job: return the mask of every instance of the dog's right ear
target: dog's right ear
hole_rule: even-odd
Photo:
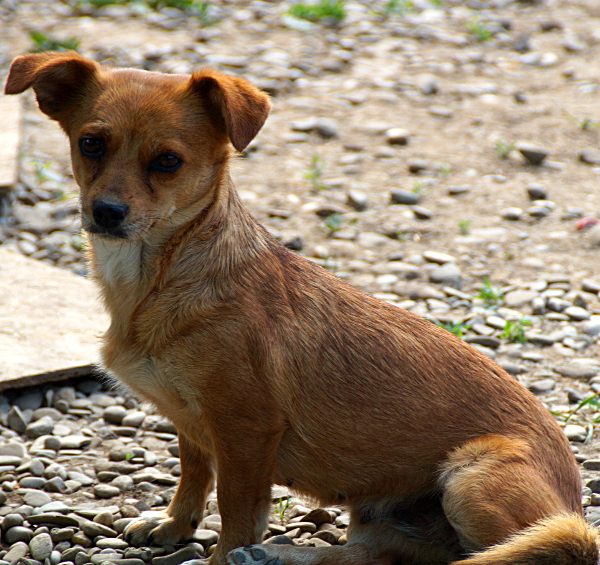
[[[77,102],[88,90],[94,81],[99,69],[99,65],[93,61],[84,58],[76,52],[47,52],[43,53],[23,55],[15,58],[11,66],[5,88],[5,94],[18,94],[33,86],[40,109],[51,118],[60,122],[63,127],[67,124],[70,111]]]

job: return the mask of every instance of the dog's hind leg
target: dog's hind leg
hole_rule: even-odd
[[[564,509],[564,503],[531,463],[530,448],[524,441],[496,435],[489,435],[475,439],[454,450],[442,468],[439,483],[442,490],[442,506],[449,521],[456,531],[463,547],[469,552],[496,544],[540,519]]]
[[[144,512],[140,519],[133,522],[125,529],[124,538],[134,545],[155,545],[173,544],[190,539],[202,518],[207,496],[214,487],[214,464],[211,456],[202,450],[180,433],[179,438],[180,462],[182,471],[180,483],[173,499],[165,512]]]
[[[394,518],[375,519],[365,523],[361,522],[359,512],[353,512],[351,523],[348,529],[348,542],[342,546],[320,547],[301,547],[290,545],[266,544],[241,547],[229,552],[227,559],[228,565],[399,565],[403,564],[418,565],[436,565],[446,563],[456,556],[445,547],[445,540],[441,539],[439,544],[412,539],[403,532],[394,522]]]

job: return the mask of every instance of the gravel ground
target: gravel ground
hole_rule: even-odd
[[[288,16],[289,2],[211,2],[202,19],[171,8],[155,11],[132,4],[95,8],[88,3],[0,1],[0,78],[4,77],[13,56],[31,49],[30,30],[59,38],[78,37],[82,53],[104,63],[183,73],[207,64],[249,79],[274,95],[274,110],[262,132],[232,169],[243,200],[254,214],[282,242],[365,291],[437,322],[483,351],[538,396],[563,427],[581,466],[586,514],[591,522],[600,521],[599,407],[594,396],[600,389],[600,275],[597,268],[600,245],[598,114],[600,11],[596,1],[413,1],[414,9],[399,13],[406,2],[347,2],[344,21],[315,24]],[[210,500],[194,542],[184,548],[128,548],[120,535],[127,521],[146,510],[163,508],[173,494],[179,472],[175,429],[133,398],[98,389],[96,381],[82,380],[68,387],[11,393],[0,406],[0,472],[3,551],[0,562],[72,562],[77,565],[127,559],[126,565],[173,565],[210,554],[220,527],[216,501]],[[40,114],[30,93],[24,96],[25,124],[19,183],[3,198],[11,207],[0,228],[0,244],[85,276],[84,243],[77,214],[77,189],[71,175],[66,141],[57,126]],[[276,489],[269,536],[287,535],[301,544],[343,543],[347,516],[340,509],[312,510],[285,490]]]

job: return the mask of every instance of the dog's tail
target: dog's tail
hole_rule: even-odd
[[[576,514],[564,513],[540,520],[531,526],[510,537],[504,542],[477,553],[472,554],[467,559],[452,563],[452,565],[598,565],[600,554],[598,533],[594,527],[588,525],[582,517]]]

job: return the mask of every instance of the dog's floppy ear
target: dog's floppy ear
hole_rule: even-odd
[[[86,92],[98,71],[99,67],[95,62],[84,58],[76,52],[47,52],[43,53],[23,55],[15,58],[11,66],[5,88],[5,94],[18,94],[33,86],[39,107],[47,115],[63,124],[70,109],[77,101]]]
[[[263,125],[271,108],[269,96],[245,80],[220,73],[212,69],[204,69],[192,75],[189,86],[191,90],[202,97],[218,126],[224,127],[226,133],[236,150],[243,151],[250,142],[257,134]]]

